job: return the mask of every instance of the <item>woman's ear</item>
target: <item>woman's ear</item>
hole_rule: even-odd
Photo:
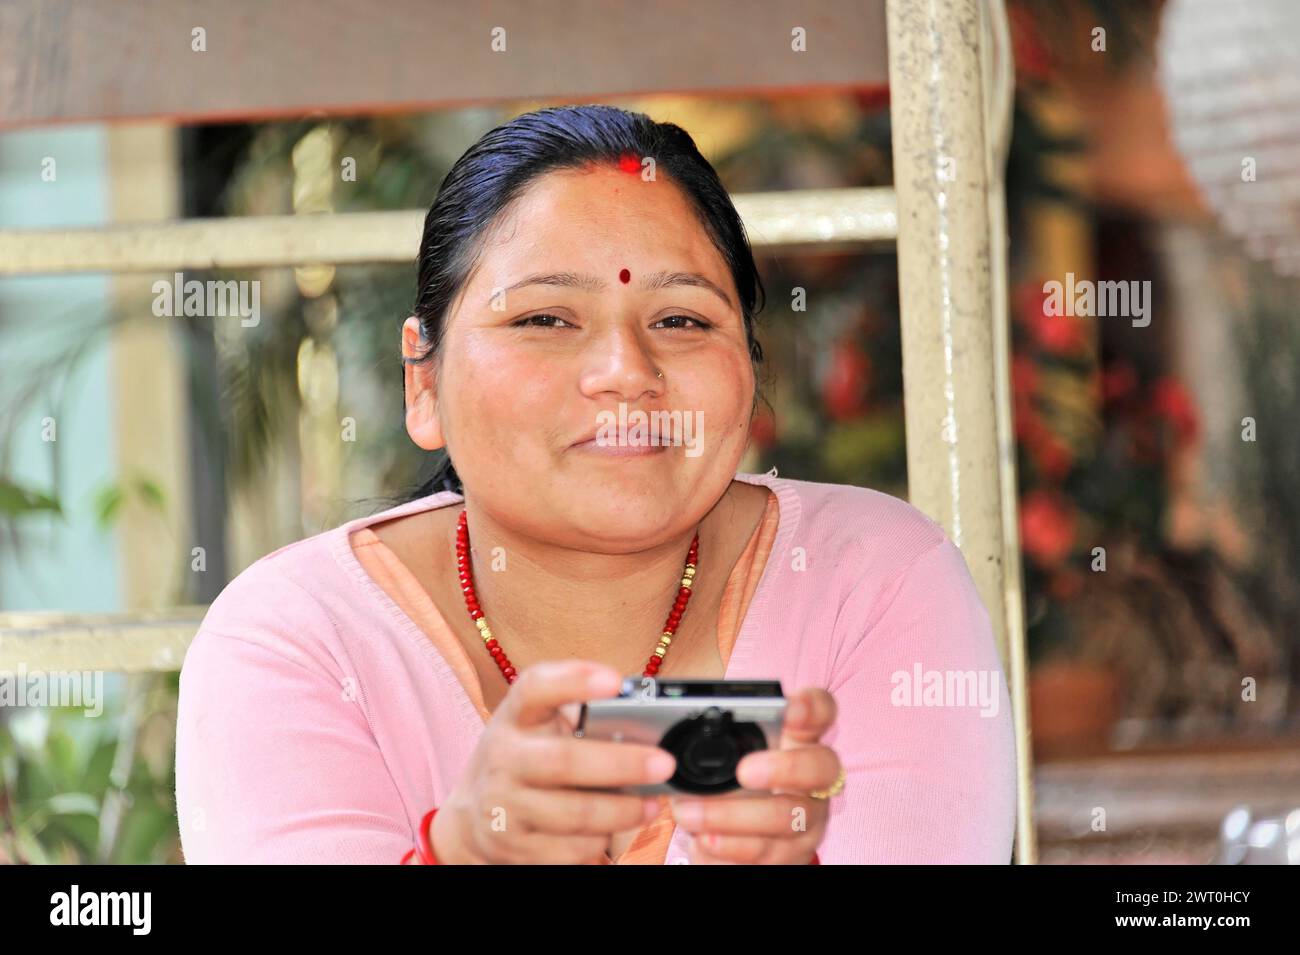
[[[405,320],[402,331],[402,348],[404,379],[405,419],[407,430],[414,443],[425,450],[432,451],[443,447],[445,443],[437,410],[436,376],[433,363],[417,363],[413,361],[424,353],[427,344],[422,340],[420,320],[413,316]]]

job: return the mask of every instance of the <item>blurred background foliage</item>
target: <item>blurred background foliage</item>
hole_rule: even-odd
[[[0,711],[0,782],[0,863],[115,864],[177,863],[181,862],[174,802],[174,765],[175,705],[179,674],[105,678],[107,703],[101,716],[87,716],[80,709],[27,707],[15,712]]]

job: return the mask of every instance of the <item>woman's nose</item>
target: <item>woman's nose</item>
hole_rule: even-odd
[[[647,392],[655,392],[662,387],[663,381],[647,343],[641,340],[635,329],[619,327],[591,340],[584,358],[581,386],[585,395],[594,396],[606,393],[617,395],[620,400],[630,401],[635,400]]]

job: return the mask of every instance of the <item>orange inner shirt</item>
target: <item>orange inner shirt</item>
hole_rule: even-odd
[[[431,598],[411,572],[368,526],[351,534],[350,543],[359,561],[368,574],[428,637],[453,670],[485,723],[491,716],[484,703],[478,677],[459,640],[450,629]],[[776,535],[779,513],[776,495],[769,491],[763,516],[730,574],[721,598],[717,623],[718,650],[725,669],[751,599],[756,590]],[[668,795],[660,795],[660,813],[643,826],[614,864],[663,864],[674,827]]]

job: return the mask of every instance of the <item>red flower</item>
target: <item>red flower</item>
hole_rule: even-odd
[[[1178,446],[1181,447],[1195,441],[1200,431],[1200,424],[1194,401],[1184,386],[1177,379],[1165,377],[1155,383],[1152,394],[1154,412],[1172,425]]]
[[[1050,354],[1069,354],[1081,350],[1086,342],[1084,321],[1075,316],[1046,314],[1045,306],[1049,295],[1044,289],[1045,282],[1027,283],[1019,286],[1014,294],[1014,309],[1016,318],[1027,328],[1038,345]]]
[[[1048,315],[1041,308],[1032,317],[1032,330],[1040,346],[1049,353],[1059,355],[1071,354],[1080,351],[1086,342],[1084,322],[1077,317],[1068,315]]]
[[[1073,504],[1060,493],[1049,489],[1038,488],[1028,492],[1020,503],[1020,531],[1023,551],[1041,565],[1048,568],[1056,567],[1070,554],[1075,539],[1077,520]]]
[[[827,413],[831,418],[838,421],[849,420],[860,416],[867,409],[865,400],[870,372],[870,359],[852,340],[840,340],[833,348],[828,368],[822,383],[822,400]]]
[[[1050,55],[1039,35],[1032,13],[1024,7],[1012,5],[1007,12],[1009,22],[1013,52],[1017,73],[1029,79],[1046,80],[1051,78],[1053,66]]]

